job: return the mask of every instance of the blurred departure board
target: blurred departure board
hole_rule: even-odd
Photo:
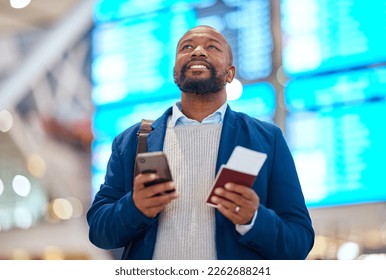
[[[306,111],[311,111],[324,110],[341,105],[354,104],[359,104],[385,98],[386,96],[386,68],[369,68],[348,72],[336,73],[324,76],[317,76],[306,79],[293,80],[288,82],[286,86],[286,92],[285,99],[287,107],[291,113]]]
[[[252,1],[116,1],[98,1],[95,10],[95,28],[93,34],[93,46],[92,77],[94,86],[92,96],[94,102],[97,106],[119,102],[146,101],[162,98],[172,98],[179,95],[179,91],[173,80],[173,70],[176,46],[179,39],[187,30],[199,24],[211,25],[220,31],[227,37],[234,53],[234,63],[237,69],[237,78],[244,82],[248,82],[260,80],[270,75],[272,68],[272,50],[273,46],[270,28],[270,9],[269,0]]]
[[[174,84],[173,77],[174,57],[176,46],[180,36],[189,28],[195,25],[196,19],[193,9],[177,10],[170,10],[126,18],[116,22],[106,23],[96,27],[93,38],[92,78],[94,83],[93,90],[93,100],[96,105],[100,105],[124,102],[132,102],[155,101],[161,98],[166,98],[175,96],[179,93],[178,89]]]
[[[288,138],[297,167],[307,205],[311,207],[332,206],[359,203],[377,202],[386,200],[386,177],[382,175],[384,171],[384,159],[386,155],[385,145],[386,141],[386,131],[383,124],[386,119],[386,100],[379,102],[369,102],[362,105],[355,105],[338,108],[331,110],[294,114],[288,118]]]
[[[293,154],[306,200],[309,207],[333,206],[358,203],[378,202],[386,200],[386,177],[382,175],[384,171],[384,167],[386,135],[385,125],[386,117],[386,68],[372,68],[312,78],[290,82],[287,86],[286,103],[289,109],[289,114],[287,118],[287,140]]]
[[[273,46],[271,30],[271,17],[270,0],[264,0],[252,1],[248,0],[226,0],[221,1],[210,1],[215,4],[207,5],[200,5],[195,7],[198,19],[198,24],[210,25],[221,31],[227,39],[233,50],[234,62],[237,70],[236,77],[243,81],[251,81],[265,78],[271,74],[272,68],[272,52]]]
[[[294,76],[334,71],[353,68],[386,61],[386,2],[382,0],[365,1],[361,0],[301,0],[297,1],[281,0],[283,43],[283,66],[287,76]]]

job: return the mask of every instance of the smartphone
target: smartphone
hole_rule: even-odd
[[[160,151],[161,152],[155,152],[139,153],[136,160],[137,166],[140,173],[156,173],[159,177],[158,179],[145,183],[145,187],[148,187],[157,184],[172,181],[172,177],[169,166],[167,158],[165,153]],[[167,192],[170,193],[176,190],[171,190]]]

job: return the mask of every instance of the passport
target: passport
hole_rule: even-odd
[[[207,205],[214,207],[218,206],[212,202],[211,198],[214,194],[215,188],[224,188],[224,184],[231,182],[237,184],[244,185],[251,188],[259,172],[265,161],[267,156],[266,154],[239,146],[237,146],[232,153],[227,163],[227,164],[222,164],[216,176],[212,187],[209,195],[206,201]]]

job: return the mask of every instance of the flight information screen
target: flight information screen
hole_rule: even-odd
[[[290,111],[287,120],[287,139],[295,160],[307,204],[311,207],[331,206],[382,201],[386,200],[386,178],[383,174],[384,168],[386,133],[385,127],[386,115],[386,68],[375,68],[338,74],[291,82],[287,86],[286,102]]]
[[[227,38],[234,52],[234,63],[237,69],[237,78],[243,82],[248,82],[260,80],[270,75],[272,68],[272,50],[273,46],[270,28],[270,6],[268,0],[256,1],[175,1],[108,1],[100,1],[95,7],[95,28],[93,34],[93,49],[92,72],[93,88],[92,97],[96,106],[121,102],[136,102],[151,101],[158,98],[173,98],[180,93],[173,80],[173,69],[176,46],[179,39],[188,29],[200,24],[211,25],[223,33]]]
[[[288,76],[295,76],[327,72],[363,66],[375,63],[386,62],[386,5],[384,0],[374,0],[370,2],[359,0],[303,0],[299,1],[281,0],[283,51],[283,68]]]

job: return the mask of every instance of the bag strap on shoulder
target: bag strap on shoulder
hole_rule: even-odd
[[[140,127],[140,129],[137,133],[138,141],[137,150],[136,154],[140,153],[144,153],[148,151],[147,146],[147,137],[149,133],[153,130],[151,126],[154,121],[152,120],[146,119],[142,119]],[[137,165],[135,162],[134,169],[134,176],[138,175],[138,172]]]
[[[138,141],[136,154],[141,153],[147,152],[147,137],[149,133],[153,130],[151,126],[151,124],[155,121],[146,119],[142,119],[140,126],[140,128],[137,134]],[[128,259],[132,243],[131,241],[130,243],[125,246],[123,251],[122,254],[121,259],[124,260]],[[134,168],[134,177],[139,174],[137,166],[136,159],[133,160],[135,161]]]

